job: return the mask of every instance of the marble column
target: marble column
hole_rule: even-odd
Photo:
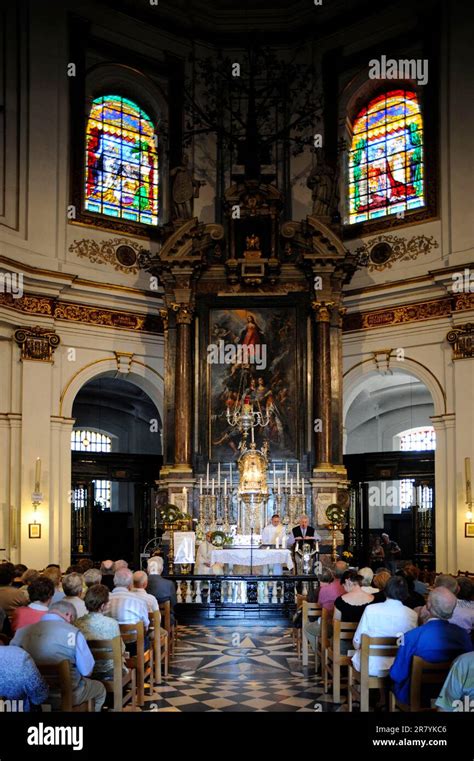
[[[193,318],[193,308],[189,305],[178,304],[174,307],[177,314],[176,318],[177,330],[175,376],[175,401],[174,422],[175,448],[174,469],[191,471],[192,439],[192,363],[191,340],[191,326]]]
[[[332,413],[331,390],[331,313],[334,306],[334,302],[325,302],[313,301],[312,306],[315,317],[315,341],[313,379],[313,407],[315,431],[315,469],[323,469],[331,466],[332,454]]]

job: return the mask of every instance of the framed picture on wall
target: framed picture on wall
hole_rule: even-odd
[[[465,523],[465,537],[472,538],[474,538],[474,522],[469,522]]]
[[[31,523],[33,524],[28,524],[29,534],[29,538],[41,538],[41,524],[35,523]]]

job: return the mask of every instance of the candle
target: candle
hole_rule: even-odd
[[[300,466],[298,461],[297,466],[297,472],[296,477],[297,485],[298,485],[300,478]]]
[[[211,495],[214,496],[215,486],[215,480],[216,479],[212,478],[212,482]]]
[[[35,492],[39,492],[40,488],[41,470],[41,460],[39,457],[36,459],[35,476]]]
[[[187,488],[185,487],[184,486],[182,490],[183,498],[184,512],[187,512]]]
[[[201,477],[200,476],[199,491],[200,496],[202,496],[203,492],[203,478]]]
[[[273,486],[275,489],[276,481],[276,467],[274,462],[273,467]]]
[[[281,496],[281,481],[279,477],[278,479],[277,485],[278,487],[278,492],[277,490],[278,496]]]
[[[291,477],[290,482],[290,496],[293,496],[293,477]]]
[[[227,496],[227,480],[225,477],[224,482],[224,496]]]
[[[217,482],[218,489],[220,489],[221,483],[221,465],[219,461],[218,465]]]
[[[285,463],[285,487],[289,486],[288,485],[288,463]]]
[[[206,485],[207,490],[209,487],[209,461],[207,464],[207,470]]]
[[[305,487],[304,478],[302,478],[301,481],[301,492],[304,497],[305,494]]]
[[[232,463],[229,463],[229,478],[230,488],[232,491]]]

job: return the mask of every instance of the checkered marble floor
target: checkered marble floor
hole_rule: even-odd
[[[331,693],[325,695],[320,677],[315,676],[312,668],[303,668],[292,644],[291,630],[282,627],[244,626],[215,626],[192,625],[180,628],[178,643],[170,665],[170,675],[161,685],[156,686],[152,696],[146,695],[144,710],[155,712],[243,712],[266,711],[286,712],[345,711],[347,706],[333,703]]]

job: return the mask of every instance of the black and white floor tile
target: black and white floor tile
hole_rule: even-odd
[[[215,626],[193,625],[180,628],[178,643],[170,665],[170,673],[161,685],[157,685],[152,696],[146,695],[144,710],[158,712],[250,712],[258,711],[285,712],[345,711],[346,705],[333,703],[331,691],[325,695],[320,676],[315,676],[313,667],[302,667],[292,642],[292,630],[281,627],[243,626]]]

